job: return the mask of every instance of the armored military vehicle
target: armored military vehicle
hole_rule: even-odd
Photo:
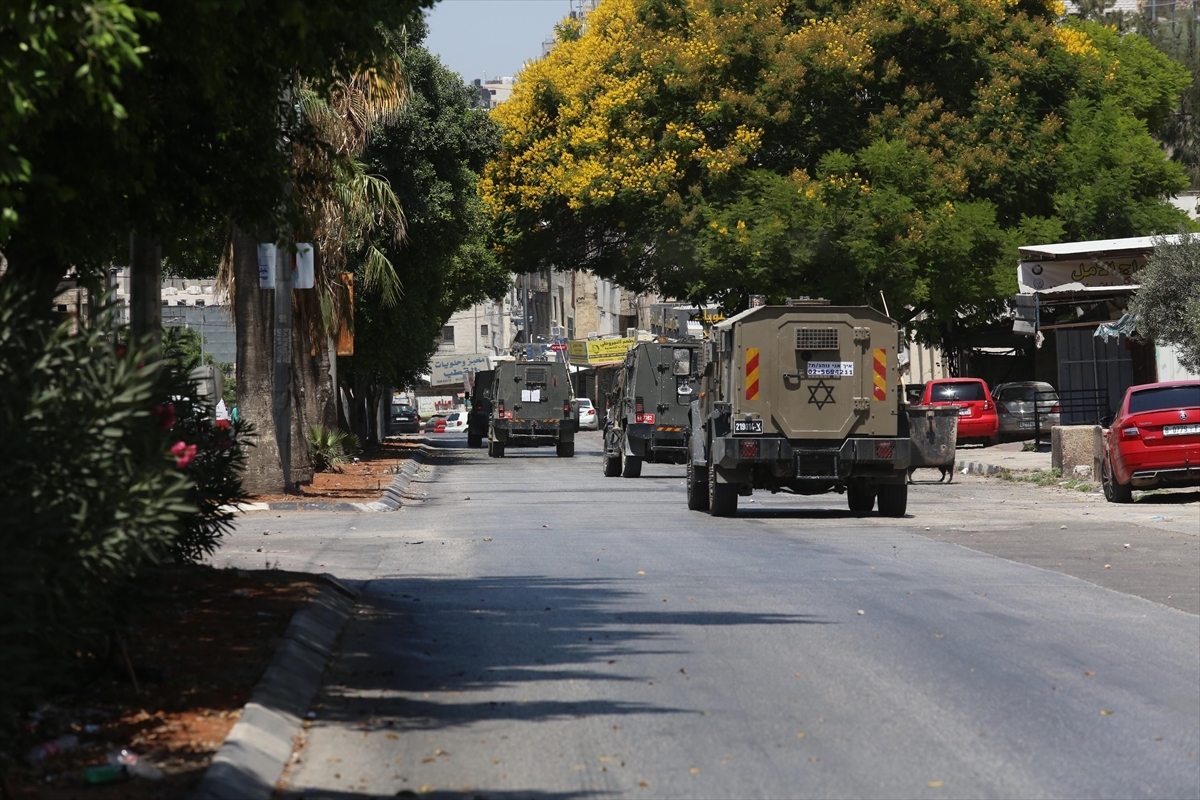
[[[640,476],[643,462],[681,464],[686,462],[690,432],[689,411],[697,390],[698,378],[696,368],[699,343],[674,343],[642,342],[630,350],[617,374],[609,402],[608,422],[604,431],[604,473],[606,477],[622,476],[632,478]]]
[[[469,400],[470,406],[468,410],[468,447],[473,448],[481,447],[484,439],[487,438],[492,404],[491,400],[492,384],[495,372],[491,370],[480,370],[475,373],[472,394]]]
[[[898,326],[894,321],[868,307],[832,307],[824,301],[801,301],[791,305],[755,307],[716,324],[704,352],[706,359],[699,396],[691,407],[691,450],[687,464],[687,506],[719,516],[735,515],[739,495],[750,495],[754,489],[784,490],[805,495],[845,491],[851,512],[870,513],[877,499],[882,516],[903,516],[906,509],[910,442],[897,379]]]
[[[493,457],[503,457],[507,447],[533,447],[555,445],[558,457],[574,456],[574,439],[578,426],[578,409],[566,364],[555,362],[531,362],[502,362],[493,372],[490,399],[492,405],[488,429],[488,454]]]

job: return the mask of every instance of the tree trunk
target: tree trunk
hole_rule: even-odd
[[[132,342],[137,346],[145,346],[156,353],[160,348],[162,329],[161,292],[161,246],[157,238],[133,232],[130,236],[130,282],[129,319]]]
[[[292,479],[295,484],[312,484],[314,471],[308,434],[310,424],[319,423],[321,419],[317,405],[321,395],[319,354],[323,351],[323,347],[316,347],[318,355],[314,355],[308,326],[294,308],[292,331],[293,354],[292,359],[293,374],[292,387]]]
[[[260,289],[257,252],[258,237],[235,227],[233,233],[234,306],[237,347],[237,387],[239,419],[253,424],[256,432],[254,446],[248,449],[247,467],[243,477],[243,485],[250,494],[281,494],[286,490],[274,422],[272,396],[273,364],[272,316],[274,312],[274,291]]]

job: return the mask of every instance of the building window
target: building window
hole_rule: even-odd
[[[480,324],[480,337],[488,337],[488,324]]]
[[[442,327],[442,332],[441,339],[443,344],[454,344],[455,338],[455,331],[454,326],[451,325]]]

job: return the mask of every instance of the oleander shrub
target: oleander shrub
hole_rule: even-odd
[[[189,499],[190,479],[169,453],[179,438],[152,410],[167,398],[158,362],[148,360],[147,349],[117,345],[112,310],[101,309],[90,329],[77,330],[70,320],[61,323],[30,312],[29,298],[12,280],[0,282],[0,509],[0,715],[6,718],[69,674],[83,659],[106,651],[118,612],[111,601],[124,582],[142,567],[168,555],[198,508]]]

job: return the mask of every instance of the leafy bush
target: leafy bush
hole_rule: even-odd
[[[112,592],[139,568],[169,552],[197,507],[188,500],[189,479],[167,455],[176,440],[150,410],[165,397],[157,363],[146,363],[143,351],[114,346],[112,313],[103,309],[93,329],[74,332],[70,321],[59,324],[31,312],[29,298],[11,281],[0,282],[0,499],[4,511],[0,528],[0,695],[0,715],[31,701],[39,689],[62,677],[79,653],[102,652],[113,622]]]
[[[193,398],[195,392],[188,375],[200,364],[199,350],[192,352],[186,345],[186,336],[175,329],[164,332],[162,380],[166,387],[167,402],[155,407],[157,420],[171,433],[173,454],[177,466],[192,482],[186,497],[197,511],[183,519],[182,528],[172,547],[173,554],[180,561],[196,561],[215,550],[222,536],[231,528],[234,515],[232,506],[246,498],[241,481],[247,458],[245,447],[253,435],[253,426],[243,421],[230,423],[215,420],[213,409],[197,403]]]
[[[341,472],[340,467],[350,461],[353,456],[361,453],[361,445],[358,437],[351,433],[339,430],[331,430],[315,424],[308,429],[314,469],[319,472],[330,471]]]

